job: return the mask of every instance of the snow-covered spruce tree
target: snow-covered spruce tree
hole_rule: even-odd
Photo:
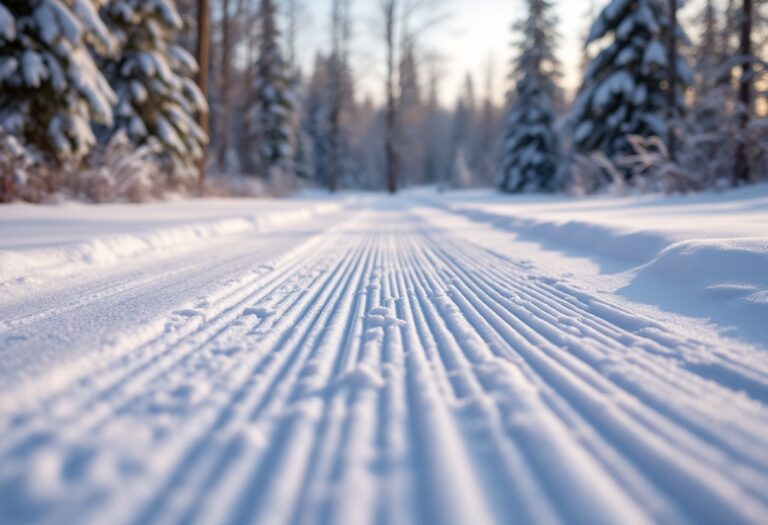
[[[329,110],[328,97],[329,75],[328,59],[318,53],[315,59],[314,69],[308,83],[304,105],[304,116],[302,124],[303,132],[310,138],[311,146],[311,156],[310,160],[311,172],[311,177],[319,182],[326,183],[328,178],[328,160],[330,148],[329,139]]]
[[[686,138],[685,165],[695,175],[702,186],[714,185],[718,179],[725,178],[733,172],[734,154],[738,132],[735,121],[734,108],[735,93],[730,82],[730,74],[727,70],[728,50],[722,35],[725,31],[714,0],[707,0],[702,9],[697,21],[701,28],[700,36],[695,55],[695,77],[692,106],[688,121],[690,132]]]
[[[556,19],[552,12],[553,3],[549,0],[528,0],[528,16],[514,26],[521,33],[520,52],[515,64],[513,75],[517,80],[506,122],[504,149],[502,190],[510,192],[553,192],[561,186],[562,159],[556,123],[555,107],[563,95],[555,82],[560,73],[560,64],[554,53],[556,37]]]
[[[0,4],[0,126],[29,146],[33,146],[52,160],[60,164],[76,162],[82,159],[96,142],[91,123],[111,124],[115,94],[95,64],[90,49],[103,53],[111,53],[115,47],[115,40],[97,13],[97,3],[93,0],[3,0]]]
[[[303,122],[299,121],[296,130],[294,154],[294,171],[297,176],[304,179],[308,179],[312,178],[313,172],[312,166],[313,160],[313,150],[312,139],[304,127]],[[304,104],[307,98],[305,94],[305,84],[300,70],[296,68],[292,76],[292,92],[296,95],[295,100],[296,106],[296,115],[306,114],[306,112]]]
[[[611,0],[594,23],[587,40],[587,45],[607,38],[607,44],[589,64],[571,115],[574,149],[579,153],[590,154],[598,150],[613,160],[633,152],[627,136],[658,137],[665,141],[668,137],[668,107],[665,90],[668,76],[666,41],[666,29],[669,25],[666,0]],[[681,54],[676,65],[677,77],[677,114],[683,114],[685,105],[683,90],[692,83],[692,74]],[[678,28],[677,41],[688,42],[684,32]],[[630,179],[631,173],[627,171],[624,175]]]
[[[422,135],[424,130],[425,108],[423,103],[415,47],[412,41],[407,41],[403,46],[399,75],[400,91],[398,99],[397,123],[399,140],[398,149],[400,156],[400,167],[403,185],[423,184],[424,180],[423,168],[424,164],[424,147],[425,139]]]
[[[105,139],[109,140],[115,133],[124,131],[137,147],[156,140],[161,145],[163,161],[175,176],[181,177],[196,174],[196,166],[202,157],[207,136],[197,123],[195,113],[206,108],[206,101],[191,77],[197,70],[197,64],[192,55],[174,43],[184,26],[173,0],[113,0],[103,10],[104,17],[113,29],[120,43],[119,54],[104,61],[103,68],[119,99],[114,110],[115,126]]]
[[[270,179],[276,174],[294,172],[293,166],[296,135],[294,94],[291,89],[291,75],[280,48],[280,34],[277,27],[276,16],[276,8],[274,0],[261,0],[260,15],[261,25],[259,39],[259,56],[256,67],[249,117],[249,128],[255,148],[255,166],[259,176]]]
[[[449,168],[443,180],[443,184],[447,183],[454,186],[465,187],[473,185],[477,179],[475,167],[475,163],[477,156],[475,134],[477,119],[476,103],[474,91],[474,83],[470,74],[465,76],[464,90],[458,98],[452,114],[452,122],[450,126],[450,149],[452,157],[449,161]]]

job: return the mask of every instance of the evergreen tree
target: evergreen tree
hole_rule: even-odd
[[[474,85],[471,75],[467,74],[465,78],[463,91],[456,104],[453,114],[453,121],[451,127],[451,135],[450,139],[452,158],[450,162],[449,173],[446,178],[455,186],[467,187],[473,185],[476,181],[476,142],[475,138],[476,120],[477,115]]]
[[[262,0],[260,8],[261,31],[259,37],[259,58],[256,66],[249,123],[250,131],[256,150],[255,166],[262,177],[271,178],[276,172],[289,173],[294,171],[293,163],[295,156],[295,134],[294,113],[295,101],[291,86],[291,75],[280,48],[280,34],[277,27],[275,0]]]
[[[452,117],[450,143],[451,143],[450,153],[451,157],[443,182],[453,186],[458,179],[465,181],[472,178],[468,175],[469,169],[467,162],[467,150],[469,146],[469,139],[470,129],[472,122],[472,114],[469,108],[469,102],[466,96],[462,96],[457,99]]]
[[[337,185],[348,183],[356,176],[354,168],[352,128],[358,118],[352,74],[346,61],[338,65],[332,57],[328,57],[318,54],[315,59],[314,69],[308,84],[303,104],[304,112],[301,132],[308,138],[307,148],[311,177],[324,186],[333,187],[334,170]],[[356,140],[362,140],[362,136],[357,136]]]
[[[730,81],[730,74],[726,69],[727,53],[726,42],[722,37],[725,29],[713,0],[707,0],[698,18],[698,23],[701,28],[700,36],[695,55],[694,97],[688,125],[691,132],[687,139],[687,167],[698,176],[699,181],[704,185],[711,185],[717,179],[733,172],[733,155],[736,133],[732,101],[735,97]]]
[[[572,113],[573,139],[576,151],[588,154],[599,149],[611,159],[633,152],[626,137],[633,135],[647,137],[656,136],[666,141],[668,137],[668,105],[665,91],[668,75],[667,54],[664,40],[669,23],[665,0],[611,0],[594,23],[587,40],[587,45],[607,37],[610,41],[591,62],[587,70]],[[676,67],[678,92],[676,98],[679,114],[683,114],[684,104],[683,89],[692,83],[692,75],[684,59],[679,57]],[[684,33],[678,29],[678,40],[687,41]]]
[[[202,158],[207,137],[196,121],[195,113],[206,108],[206,102],[191,76],[197,71],[197,63],[190,53],[174,43],[184,25],[173,0],[114,0],[104,10],[105,18],[114,29],[120,43],[120,51],[116,57],[105,61],[104,70],[119,98],[115,111],[115,131],[124,131],[135,145],[143,145],[153,140],[161,144],[163,158],[176,175],[188,175],[194,173],[197,164]]]
[[[424,175],[422,171],[424,159],[424,141],[422,136],[425,111],[422,100],[414,45],[410,42],[405,44],[401,59],[399,77],[400,89],[398,101],[397,121],[399,142],[398,147],[400,154],[400,166],[404,184],[422,183]]]
[[[451,161],[449,152],[452,145],[450,139],[452,132],[449,112],[442,109],[439,100],[439,78],[436,70],[433,64],[429,71],[427,100],[426,104],[424,122],[424,181],[428,184],[435,184],[443,181],[449,169],[448,165]]]
[[[493,83],[494,69],[491,61],[486,65],[485,82],[485,94],[479,118],[478,135],[479,182],[484,186],[493,186],[496,182],[497,167],[500,163],[498,157],[499,117],[499,111],[493,100],[494,88]]]
[[[304,122],[302,128],[310,140],[311,146],[310,168],[312,178],[325,184],[328,179],[328,166],[330,149],[329,136],[329,105],[328,101],[329,85],[329,73],[328,60],[319,53],[315,59],[314,68],[308,86],[304,106]]]
[[[313,173],[312,166],[312,138],[307,132],[303,122],[299,122],[296,132],[293,165],[295,174],[301,178],[307,179],[311,178]],[[298,115],[306,115],[306,110],[304,104],[306,100],[306,96],[304,96],[304,84],[301,72],[298,68],[293,68],[294,72],[291,78],[291,90],[296,96],[295,101]]]
[[[345,54],[331,55],[328,62],[329,72],[329,82],[326,97],[328,123],[327,127],[329,152],[328,158],[329,190],[334,191],[352,178],[353,161],[351,155],[351,139],[349,127],[354,116],[355,108],[354,100],[355,96],[352,74]]]
[[[556,34],[556,19],[552,13],[552,2],[548,0],[528,0],[528,16],[515,26],[521,33],[520,53],[516,61],[513,77],[518,79],[507,118],[503,170],[502,190],[512,192],[528,192],[555,191],[560,184],[561,158],[558,134],[555,128],[555,106],[562,96],[556,82],[560,69],[560,64],[554,53]]]
[[[4,0],[0,5],[0,127],[60,163],[75,162],[83,158],[97,141],[91,127],[93,123],[111,124],[115,94],[95,64],[90,49],[100,53],[114,52],[115,40],[97,13],[97,4],[92,0]]]

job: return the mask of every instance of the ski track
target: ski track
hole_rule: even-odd
[[[0,388],[0,523],[400,524],[415,523],[765,523],[768,519],[768,365],[764,350],[722,340],[698,339],[663,321],[636,312],[607,296],[590,296],[525,261],[488,248],[439,225],[447,212],[402,198],[325,219],[312,231],[296,231],[282,244],[264,237],[251,245],[229,240],[212,254],[106,275],[50,295],[48,308],[42,301],[8,305],[0,329],[3,377],[12,377],[15,367],[32,371]],[[140,318],[104,343],[103,326],[125,305],[158,297],[153,319]],[[208,290],[190,301],[189,289]],[[512,247],[514,239],[498,233]]]

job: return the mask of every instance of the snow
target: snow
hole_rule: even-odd
[[[3,206],[0,215],[0,523],[559,523],[765,523],[768,516],[768,245],[768,185],[694,196],[511,197],[478,190],[440,194],[424,189],[393,197],[361,194],[309,195],[286,200],[206,200],[137,205]]]
[[[277,202],[237,202],[208,200],[202,209],[186,202],[152,204],[139,207],[119,204],[98,207],[71,203],[62,207],[46,208],[23,204],[14,204],[0,209],[0,220],[3,224],[4,235],[0,242],[0,291],[11,294],[26,294],[34,282],[49,288],[52,280],[118,264],[129,257],[158,257],[204,246],[213,241],[264,231],[279,225],[311,220],[313,216],[339,210],[337,203],[299,201],[300,205]],[[101,213],[104,220],[94,220],[94,213]]]
[[[532,198],[509,206],[500,198],[489,196],[484,202],[456,204],[455,208],[474,218],[490,221],[527,239],[535,239],[547,246],[554,246],[591,259],[611,281],[624,287],[613,289],[630,298],[675,309],[681,313],[713,318],[722,324],[735,327],[740,337],[757,342],[768,341],[768,307],[763,294],[768,285],[768,232],[768,184],[722,193],[713,192],[689,197],[658,198],[645,196],[620,198],[600,197],[578,200],[563,198]],[[742,290],[724,298],[717,290]]]
[[[42,81],[46,79],[48,75],[48,72],[43,63],[42,57],[38,53],[28,50],[23,53],[21,62],[22,70],[22,74],[27,85],[31,87],[39,87]]]
[[[13,17],[6,7],[0,4],[0,36],[7,41],[15,40],[16,34],[15,22]]]

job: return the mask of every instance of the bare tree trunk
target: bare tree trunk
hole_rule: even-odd
[[[752,66],[751,58],[752,54],[752,40],[753,4],[752,0],[743,0],[740,29],[740,57],[743,62],[739,87],[739,112],[738,123],[741,133],[737,149],[734,176],[736,182],[748,182],[750,178],[750,170],[747,150],[746,137],[750,120],[750,116],[752,105],[751,94],[752,88],[751,84]]]
[[[676,156],[676,146],[677,106],[677,64],[678,60],[677,41],[678,22],[677,17],[677,0],[669,0],[669,14],[670,20],[667,38],[667,54],[668,70],[667,103],[668,121],[667,126],[668,130],[667,145],[670,159],[674,160]]]
[[[344,99],[344,78],[346,63],[346,49],[349,31],[348,30],[347,9],[346,0],[333,0],[331,25],[332,49],[330,60],[330,109],[329,114],[330,142],[328,184],[330,193],[337,192],[341,167],[341,116]]]
[[[229,144],[231,105],[231,61],[232,43],[230,5],[230,0],[222,0],[222,15],[221,68],[219,89],[220,101],[219,129],[218,130],[219,138],[217,156],[217,164],[220,170],[226,170],[227,156]]]
[[[393,194],[397,192],[398,186],[398,162],[395,142],[396,126],[395,62],[395,49],[397,5],[397,0],[385,0],[383,4],[385,23],[386,69],[386,79],[385,140],[385,158],[387,185],[388,191]]]
[[[249,3],[250,8],[243,18],[242,22],[245,35],[246,61],[242,77],[242,85],[244,106],[243,111],[243,129],[238,142],[241,170],[246,175],[255,175],[256,165],[254,154],[254,144],[251,126],[250,112],[254,106],[253,93],[253,86],[255,75],[255,66],[257,55],[257,43],[260,31],[258,27],[258,22],[260,15],[260,8],[252,2]]]
[[[197,5],[198,9],[197,32],[197,59],[199,68],[197,82],[200,90],[205,98],[208,96],[209,68],[209,4],[208,0],[198,0]],[[202,186],[204,179],[207,160],[207,149],[204,149],[202,158],[199,165],[199,188],[202,192]],[[207,134],[209,133],[208,114],[207,110],[201,110],[198,114],[198,122],[203,131]]]

